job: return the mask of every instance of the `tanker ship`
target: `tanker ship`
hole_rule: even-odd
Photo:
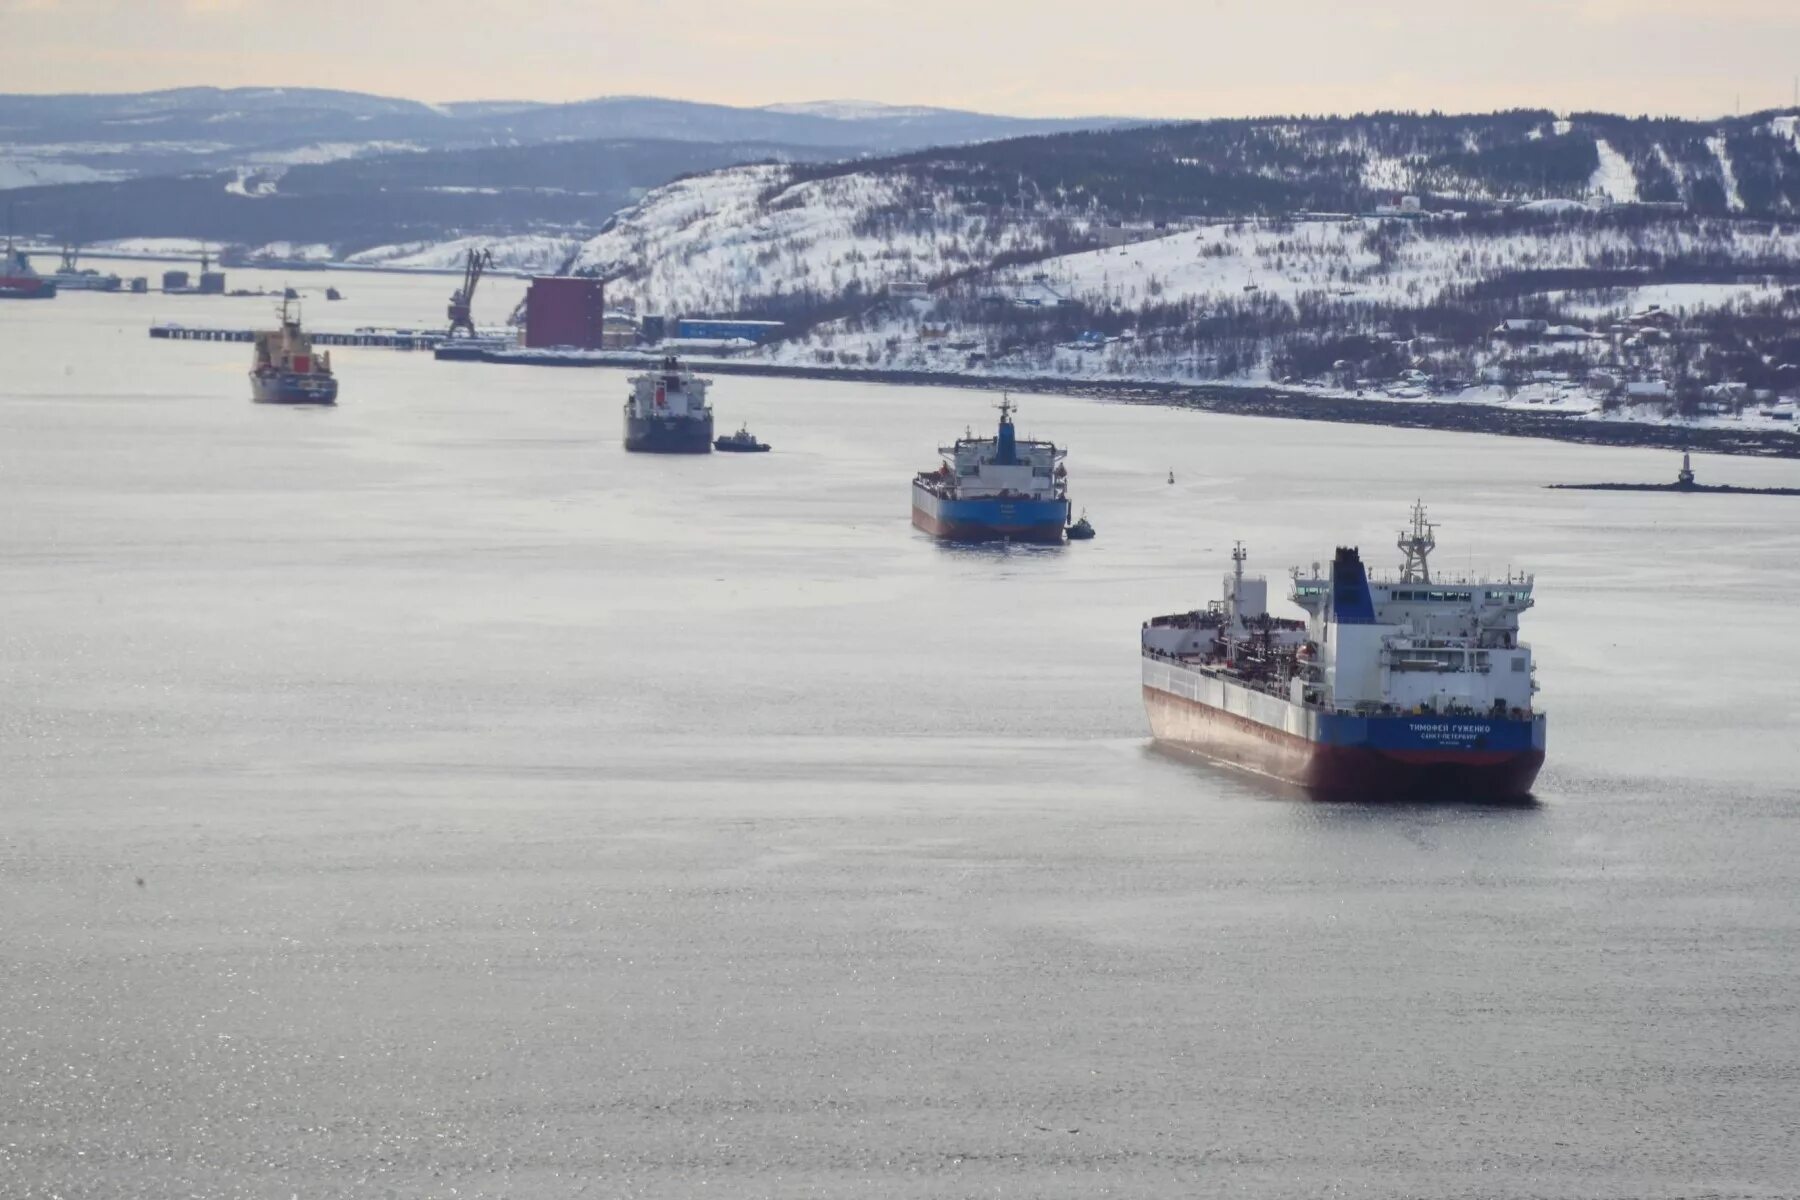
[[[1062,462],[1067,452],[1046,441],[1021,440],[1016,437],[1010,400],[1002,399],[998,428],[994,438],[977,438],[970,434],[939,450],[943,460],[936,470],[918,473],[913,482],[913,525],[942,539],[958,541],[1009,540],[1023,542],[1061,544],[1070,515],[1066,469]]]
[[[1546,716],[1532,707],[1536,685],[1530,647],[1519,640],[1519,616],[1534,604],[1532,576],[1434,578],[1428,562],[1436,537],[1422,506],[1415,506],[1411,526],[1399,536],[1404,565],[1390,576],[1367,571],[1356,548],[1338,548],[1328,573],[1293,571],[1291,600],[1308,615],[1303,621],[1268,614],[1266,580],[1244,575],[1245,550],[1236,546],[1222,599],[1202,610],[1154,618],[1142,627],[1142,687],[1151,730],[1157,740],[1323,793],[1398,799],[1507,799],[1527,796],[1545,757]]]
[[[298,314],[291,315],[288,301],[284,300],[280,310],[280,326],[277,330],[257,333],[254,339],[253,367],[250,373],[253,398],[257,403],[335,405],[338,388],[327,354],[315,354],[310,338],[302,331]]]
[[[705,398],[710,382],[681,367],[674,356],[667,356],[655,372],[630,379],[632,390],[624,406],[625,449],[638,452],[706,454],[713,449],[713,413]]]

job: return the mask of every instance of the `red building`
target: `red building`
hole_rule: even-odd
[[[532,278],[526,300],[524,346],[531,348],[562,347],[599,350],[603,344],[604,305],[602,280],[582,277],[554,276]]]

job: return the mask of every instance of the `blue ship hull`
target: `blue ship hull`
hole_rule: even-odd
[[[915,483],[913,490],[913,525],[945,540],[966,541],[1007,540],[1023,542],[1061,544],[1071,512],[1068,499],[995,498],[953,499],[943,497]]]

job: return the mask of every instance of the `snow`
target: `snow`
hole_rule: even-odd
[[[1412,168],[1406,159],[1366,152],[1360,177],[1363,185],[1369,191],[1399,193],[1408,191],[1412,185]]]
[[[1566,119],[1558,119],[1553,124],[1553,129],[1554,135],[1559,137],[1566,136],[1572,131],[1572,122]]]
[[[1518,206],[1520,211],[1550,214],[1564,214],[1592,212],[1591,206],[1580,201],[1560,198],[1549,198],[1523,203]]]
[[[343,261],[356,265],[432,270],[459,270],[463,268],[469,251],[486,249],[492,253],[496,270],[553,274],[559,271],[579,244],[575,239],[546,235],[518,235],[507,237],[471,236],[444,242],[419,242],[375,247],[351,254]]]
[[[1769,131],[1774,135],[1780,137],[1786,137],[1795,142],[1796,148],[1800,150],[1800,115],[1788,115],[1772,119],[1769,125]]]
[[[126,256],[152,258],[198,258],[204,250],[217,254],[218,244],[210,242],[204,243],[191,238],[179,237],[142,237],[104,240],[90,244],[88,249]]]
[[[1745,205],[1741,196],[1734,170],[1727,151],[1724,136],[1715,136],[1706,139],[1706,143],[1717,161],[1728,207],[1732,211],[1742,211]]]
[[[1041,229],[1012,222],[990,224],[951,208],[919,213],[903,177],[855,173],[793,184],[791,169],[778,164],[731,168],[680,180],[655,190],[617,216],[613,227],[584,244],[575,265],[614,278],[613,293],[636,300],[643,311],[732,313],[743,297],[810,290],[836,295],[855,285],[870,293],[897,279],[929,279],[949,271],[983,267],[1003,251],[1036,248]],[[862,220],[901,210],[908,214],[906,221],[893,225]]]
[[[1661,165],[1674,181],[1680,199],[1684,204],[1689,200],[1690,192],[1685,172],[1675,161],[1661,142],[1655,144],[1654,151]]]
[[[1547,292],[1547,298],[1557,301],[1569,314],[1593,318],[1609,315],[1625,315],[1655,307],[1680,315],[1702,310],[1728,307],[1736,304],[1761,302],[1779,297],[1783,290],[1782,285],[1758,281],[1728,283],[1699,283],[1659,284],[1633,288],[1606,290],[1603,299],[1578,299],[1568,292]]]
[[[351,158],[385,154],[419,152],[426,148],[414,142],[373,140],[360,142],[320,142],[286,149],[260,151],[250,155],[248,161],[255,164],[280,165],[320,164]]]
[[[1042,274],[1057,291],[1095,305],[1110,303],[1133,309],[1154,301],[1242,298],[1251,287],[1260,295],[1292,300],[1307,292],[1332,292],[1370,297],[1386,290],[1364,278],[1379,264],[1376,255],[1361,244],[1376,221],[1357,220],[1295,224],[1216,224],[1126,246],[1058,257],[1001,277]]]
[[[924,117],[940,115],[950,110],[919,106],[892,106],[878,102],[848,99],[782,103],[762,106],[764,111],[794,115],[808,115],[850,121]]]
[[[335,258],[334,247],[327,243],[298,243],[287,241],[275,241],[257,247],[249,252],[250,259],[270,259],[329,262]]]
[[[271,173],[248,167],[240,167],[235,170],[233,178],[226,183],[224,189],[227,193],[248,198],[261,198],[276,194],[280,172]]]
[[[42,159],[0,157],[0,190],[62,184],[102,182],[126,178],[127,172],[96,169],[81,164]]]
[[[1639,198],[1638,182],[1629,162],[1604,139],[1595,139],[1599,162],[1589,184],[1589,192],[1617,204],[1636,203]]]

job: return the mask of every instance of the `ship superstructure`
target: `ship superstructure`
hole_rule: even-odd
[[[117,275],[79,266],[79,246],[70,242],[63,249],[59,268],[50,278],[61,290],[117,292],[123,285],[123,280]]]
[[[1307,619],[1280,619],[1267,612],[1267,580],[1244,575],[1245,551],[1237,546],[1222,600],[1197,611],[1155,618],[1142,627],[1142,686],[1155,738],[1320,791],[1403,798],[1507,798],[1527,795],[1544,759],[1547,717],[1534,709],[1535,677],[1530,647],[1519,639],[1519,617],[1534,604],[1532,576],[1434,578],[1429,563],[1436,532],[1419,505],[1399,539],[1403,566],[1390,576],[1367,571],[1356,548],[1339,547],[1328,571],[1294,571],[1291,598]]]
[[[315,352],[310,338],[302,330],[298,308],[283,300],[278,329],[255,334],[253,365],[250,375],[253,398],[258,403],[331,405],[336,403],[338,384],[332,371],[329,354]]]
[[[667,356],[656,371],[629,379],[632,389],[624,406],[625,448],[631,452],[709,454],[713,448],[713,412],[706,398],[711,381],[697,376],[681,366],[675,356]]]
[[[1015,406],[1003,398],[996,435],[991,438],[976,438],[970,432],[950,446],[940,447],[941,463],[935,470],[919,473],[913,481],[913,525],[938,537],[955,541],[1007,540],[1038,543],[1062,543],[1070,512],[1064,450],[1048,441],[1018,439],[1012,418]]]

